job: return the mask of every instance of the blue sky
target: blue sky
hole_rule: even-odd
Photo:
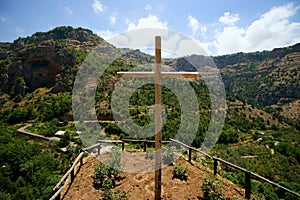
[[[122,32],[140,28],[164,28],[172,30],[188,36],[192,38],[196,41],[211,55],[219,55],[238,52],[249,52],[265,50],[270,50],[274,48],[288,46],[300,42],[300,1],[272,0],[263,1],[259,0],[244,1],[238,0],[212,0],[208,1],[200,0],[183,1],[173,0],[152,1],[148,0],[55,0],[48,1],[44,0],[28,0],[24,1],[18,0],[0,0],[0,41],[3,42],[7,41],[11,42],[19,37],[24,37],[29,36],[38,31],[47,31],[55,27],[64,25],[87,28],[105,39]]]

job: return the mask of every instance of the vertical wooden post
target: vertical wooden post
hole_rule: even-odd
[[[190,148],[188,148],[188,161],[191,162],[192,158],[192,149]]]
[[[146,140],[144,140],[144,147],[143,145],[144,149],[143,148],[144,152],[146,152],[147,144]]]
[[[155,56],[156,60],[155,69],[155,200],[160,200],[161,198],[161,171],[162,173],[161,166],[162,136],[162,113],[161,109],[162,105],[161,94],[161,37],[156,35],[155,40]]]
[[[218,163],[217,158],[216,160],[213,156],[214,164],[214,175],[217,175],[217,169]]]
[[[97,156],[98,155],[99,156],[100,155],[101,143],[99,143],[98,148]]]
[[[251,173],[248,171],[246,171],[245,174],[245,197],[246,199],[250,199],[251,197]]]
[[[83,155],[80,159],[80,168],[83,164]]]
[[[74,180],[75,176],[75,167],[72,168],[74,169],[72,169],[70,174],[71,178],[71,184]]]
[[[124,148],[125,145],[123,140],[122,143],[122,151],[124,151],[125,146]]]
[[[60,198],[61,194],[59,193],[56,198],[56,200],[60,200]]]
[[[60,188],[55,188],[52,192],[53,192],[53,196],[59,189]],[[55,200],[60,200],[60,194],[58,194],[55,198]]]

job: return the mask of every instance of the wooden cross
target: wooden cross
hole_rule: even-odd
[[[124,77],[147,78],[155,78],[155,200],[161,200],[161,160],[162,138],[162,109],[161,86],[162,78],[198,78],[198,72],[161,72],[161,37],[156,35],[155,40],[155,58],[156,60],[155,71],[149,72],[117,72],[118,77]]]

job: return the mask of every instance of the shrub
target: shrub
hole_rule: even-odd
[[[107,190],[113,188],[115,185],[115,178],[116,178],[114,174],[115,174],[113,169],[106,165],[102,163],[100,163],[95,167],[94,172],[94,186],[97,188],[101,188],[105,190]]]
[[[113,190],[109,189],[111,190],[105,190],[101,199],[106,200],[127,200],[128,198],[128,192],[127,192],[120,190]]]
[[[186,180],[187,178],[187,173],[188,171],[186,167],[175,165],[173,168],[173,178],[177,178],[181,180]]]
[[[214,178],[206,178],[205,177],[204,182],[202,187],[204,195],[203,198],[205,200],[225,200],[225,197],[222,195],[221,190],[220,184],[218,180]]]
[[[118,135],[122,133],[122,131],[116,123],[108,123],[106,127],[105,128],[105,132],[110,135],[111,134],[116,134]]]
[[[111,158],[109,161],[108,165],[106,165],[100,162],[95,168],[94,171],[94,185],[96,188],[100,188],[106,190],[108,190],[114,187],[115,185],[115,181],[118,177],[121,170],[121,166],[120,161],[121,157],[120,153],[117,148],[113,148],[111,154]]]
[[[61,138],[59,142],[59,147],[67,147],[65,146],[69,145],[71,138],[70,132],[68,131],[66,131],[61,137]]]

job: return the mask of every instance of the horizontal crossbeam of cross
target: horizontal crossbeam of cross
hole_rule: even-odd
[[[198,72],[161,72],[160,74],[161,78],[198,78],[199,76]],[[155,72],[117,72],[117,76],[118,78],[125,77],[142,78],[155,78]]]

